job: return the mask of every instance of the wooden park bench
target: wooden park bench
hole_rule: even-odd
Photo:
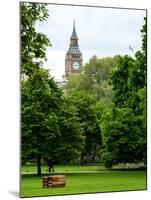
[[[43,177],[43,188],[51,188],[60,187],[64,187],[66,183],[66,176],[64,175],[52,175],[54,176],[49,176]]]

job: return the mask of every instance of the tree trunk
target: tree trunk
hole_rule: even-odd
[[[37,156],[37,174],[40,175],[41,175],[41,155],[39,153]]]

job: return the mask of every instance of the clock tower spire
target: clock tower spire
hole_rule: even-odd
[[[65,61],[65,73],[67,78],[70,74],[80,73],[79,72],[80,65],[82,65],[82,53],[81,53],[79,48],[78,39],[75,26],[75,19],[73,22],[73,30],[70,38],[70,42],[69,49],[66,54]]]

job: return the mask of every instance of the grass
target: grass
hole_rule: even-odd
[[[76,172],[81,171],[99,171],[106,170],[104,171],[108,170],[103,166],[97,165],[80,166],[74,165],[55,165],[54,168],[55,166],[55,171],[58,172],[65,172],[78,171]],[[26,165],[21,168],[21,172],[25,174],[32,173],[32,172],[35,173],[37,172],[37,166],[34,164],[28,164]],[[131,164],[129,165],[118,165],[113,167],[113,170],[130,169],[138,169],[143,166],[139,165],[135,165]],[[48,166],[44,165],[42,165],[41,170],[42,168],[42,173],[45,173],[48,168]]]
[[[103,192],[122,191],[137,190],[145,190],[146,188],[146,171],[108,171],[92,172],[84,173],[80,172],[81,170],[77,173],[67,173],[66,175],[67,179],[67,183],[65,187],[63,188],[43,188],[42,185],[42,177],[34,176],[22,176],[21,181],[21,197],[40,196],[56,195],[71,194],[90,193]],[[71,170],[70,166],[69,168],[66,168]],[[93,170],[93,166],[91,166],[92,168]],[[62,167],[61,170],[62,172]]]
[[[60,172],[64,171],[62,172],[77,171],[94,171],[103,170],[106,169],[102,166],[78,166],[74,165],[76,166],[72,165],[74,166],[68,165],[57,165],[55,166],[54,167],[56,172]],[[37,170],[37,169],[36,165],[32,164],[28,164],[30,165],[23,166],[21,170],[23,172],[21,173],[36,172]],[[48,166],[44,165],[42,165],[42,173],[46,172],[46,171],[48,168]]]

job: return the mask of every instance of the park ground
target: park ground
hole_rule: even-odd
[[[69,194],[95,193],[100,192],[128,191],[135,190],[146,190],[146,170],[141,170],[134,166],[127,166],[123,169],[122,167],[116,167],[112,170],[107,170],[103,167],[99,166],[55,166],[56,172],[52,174],[62,174],[66,175],[66,186],[62,188],[42,188],[42,177],[45,176],[47,168],[44,164],[42,167],[42,176],[36,176],[36,165],[27,165],[21,169],[22,173],[21,180],[21,197],[40,196],[62,195]]]

